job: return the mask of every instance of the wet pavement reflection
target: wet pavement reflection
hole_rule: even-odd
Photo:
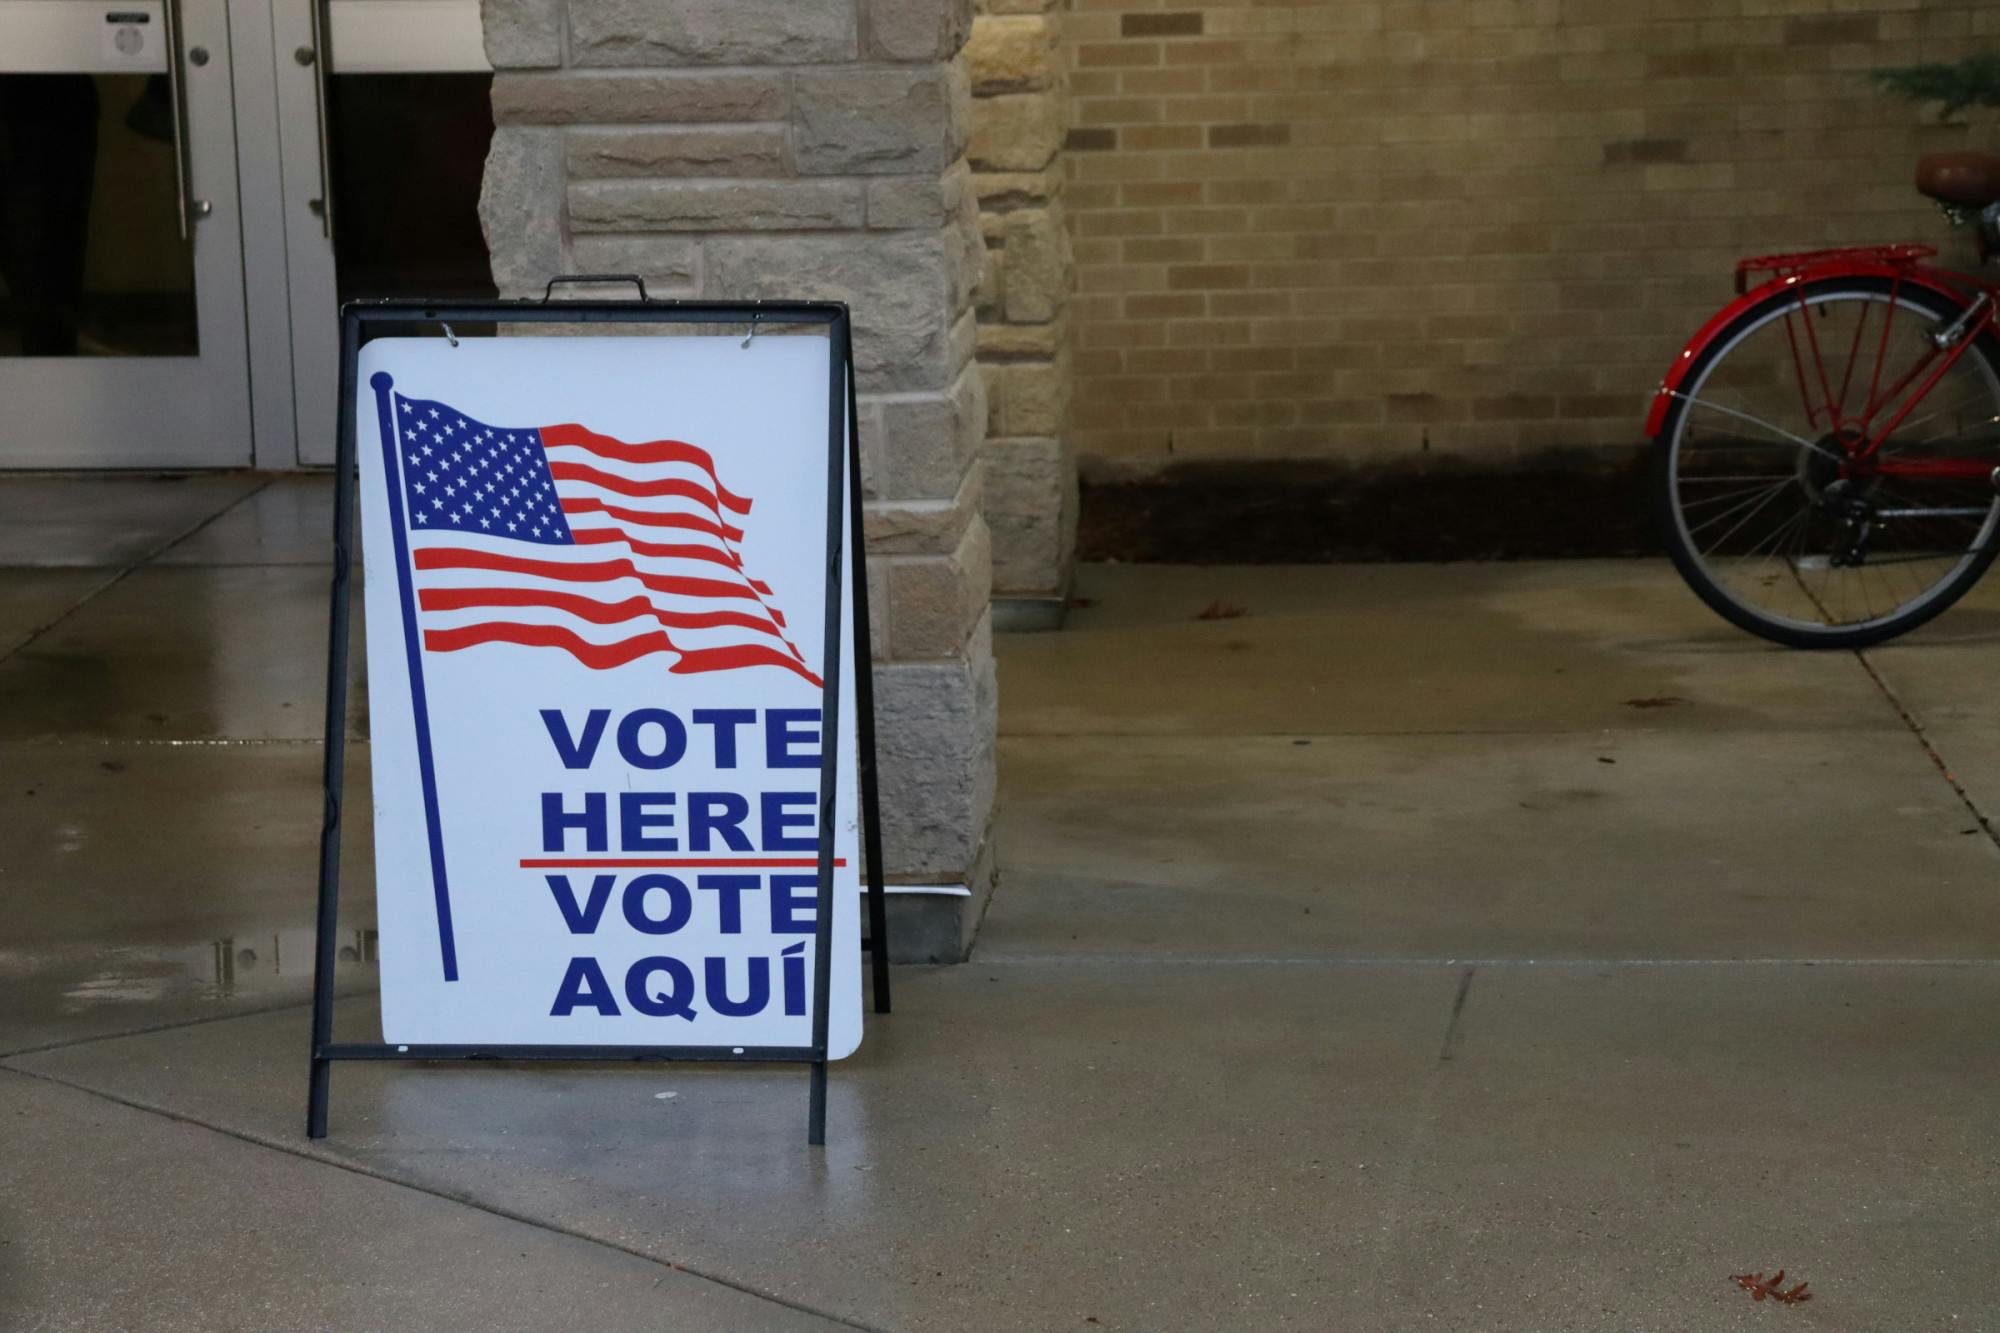
[[[0,949],[0,1053],[17,1053],[83,1039],[302,1003],[309,999],[313,976],[313,930],[298,926],[245,937],[227,936],[196,944],[132,945],[95,944]],[[378,961],[374,930],[345,931],[337,951],[337,995],[359,994],[373,989]]]
[[[0,560],[25,561],[39,549],[59,568],[0,565],[0,894],[9,926],[0,939],[0,1053],[297,1003],[310,995],[321,795],[326,572],[305,561],[325,546],[327,485],[322,478],[36,479],[0,487]],[[342,992],[372,989],[375,965],[365,709],[356,707],[351,749],[345,885],[338,984]]]
[[[804,1148],[805,1076],[781,1067],[348,1065],[335,1080],[331,1137],[303,1137],[323,750],[324,478],[0,479],[0,1328],[371,1328],[636,1328],[1735,1328],[1764,1319],[1727,1274],[1788,1265],[1821,1296],[1802,1316],[1846,1328],[1978,1327],[2000,1300],[1991,1244],[2000,847],[1989,837],[2000,773],[1985,706],[2000,587],[1939,630],[1872,654],[1789,654],[1744,640],[1690,599],[1663,561],[1242,570],[1094,567],[1064,633],[1003,639],[999,885],[969,964],[899,970],[896,1009],[834,1073],[826,1150]],[[369,747],[364,724],[350,735],[335,1039],[379,1037]],[[1249,610],[1221,624],[1196,614],[1217,599]]]

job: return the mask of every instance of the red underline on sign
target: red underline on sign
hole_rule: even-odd
[[[818,868],[818,859],[813,857],[797,858],[704,858],[600,859],[584,858],[562,859],[522,859],[520,868]],[[845,857],[833,859],[834,867],[845,867],[848,863]]]

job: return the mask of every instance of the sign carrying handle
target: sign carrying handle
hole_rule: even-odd
[[[562,284],[592,284],[631,283],[637,288],[639,300],[648,302],[652,299],[647,293],[643,279],[635,274],[582,274],[552,277],[547,283],[543,300],[544,305],[552,300],[555,287]]]

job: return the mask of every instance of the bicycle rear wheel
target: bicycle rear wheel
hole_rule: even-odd
[[[1941,613],[1976,581],[1995,558],[2000,506],[1990,474],[2000,463],[2000,344],[1984,333],[1939,375],[1948,354],[1933,339],[1964,311],[1950,296],[1906,281],[1856,277],[1825,279],[1777,293],[1749,309],[1711,341],[1679,386],[1657,442],[1653,489],[1661,533],[1680,573],[1706,604],[1743,629],[1791,647],[1859,647],[1905,632]]]

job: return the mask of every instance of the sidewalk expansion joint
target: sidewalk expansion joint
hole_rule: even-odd
[[[226,1012],[139,1026],[14,1049],[0,1050],[0,1066],[15,1058],[66,1050],[102,1042],[163,1033],[310,1007],[310,997],[296,1000],[275,1001],[269,1004],[235,1009]],[[375,991],[374,984],[363,987],[340,987],[335,990],[335,1000],[364,998]]]
[[[1477,970],[1477,966],[1468,966],[1462,974],[1454,999],[1437,1061],[1441,1066],[1452,1061],[1462,1015],[1466,1006],[1473,980]]]
[[[194,536],[225,515],[274,484],[276,478],[269,478],[117,570],[52,619],[34,629],[18,643],[0,655],[0,663],[23,653],[47,634],[139,569],[146,566],[176,546]]]
[[[1951,769],[1920,720],[1905,704],[1868,657],[1865,650],[1857,649],[1854,654],[1865,672],[1907,727],[1989,841],[2000,850],[2000,832]]]
[[[498,1218],[609,1250],[833,1324],[870,1333],[882,1333],[872,1326],[804,1304],[749,1285],[668,1260],[633,1247],[569,1227],[557,1225],[479,1199],[405,1180],[363,1164],[303,1151],[281,1140],[222,1126],[161,1106],[125,1097],[49,1074],[2,1064],[0,1071],[58,1086],[139,1112],[150,1114],[249,1145],[466,1207]]]

